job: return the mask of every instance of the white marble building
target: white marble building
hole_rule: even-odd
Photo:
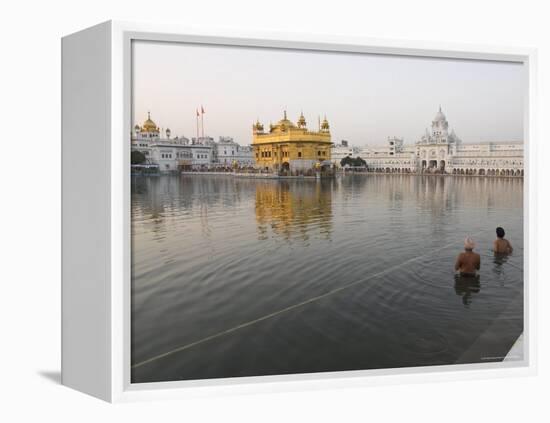
[[[219,140],[216,144],[217,159],[216,164],[223,167],[235,167],[233,166],[243,167],[254,166],[255,162],[253,158],[252,148],[249,146],[242,146],[235,142],[232,137],[220,136]]]
[[[487,142],[489,143],[469,144],[464,144],[459,147],[451,159],[449,169],[449,173],[456,174],[473,174],[495,176],[523,176],[524,172],[523,142],[509,142],[497,143]]]
[[[405,145],[402,139],[389,137],[385,145],[362,148],[358,155],[366,161],[370,171],[390,173],[423,173],[446,174],[504,176],[523,176],[523,142],[492,142],[472,144],[463,143],[453,130],[449,131],[449,124],[440,107],[432,122],[431,131],[427,131],[414,145]]]
[[[368,146],[361,149],[358,156],[365,160],[370,171],[383,172],[392,172],[413,173],[417,171],[417,162],[415,150],[409,146],[404,146],[404,142],[402,138],[392,137],[388,137],[386,145],[380,146]]]
[[[340,144],[334,144],[331,148],[331,161],[334,165],[337,168],[341,167],[341,160],[346,157],[351,157],[353,158],[358,156],[361,150],[357,147],[349,146],[348,141],[342,140]]]
[[[198,170],[215,167],[232,167],[236,165],[240,167],[254,166],[252,147],[248,146],[241,146],[230,137],[220,137],[218,142],[214,142],[214,138],[207,136],[189,139],[184,137],[172,137],[170,129],[162,130],[151,119],[149,114],[147,119],[142,126],[136,125],[132,134],[131,145],[132,151],[140,151],[145,155],[147,163],[158,165],[161,172],[168,172],[182,170]]]
[[[162,130],[151,120],[149,115],[147,119],[142,126],[136,125],[132,134],[131,145],[131,151],[141,151],[146,158],[146,162],[152,164],[158,164],[160,172],[168,172],[182,170],[202,169],[211,165],[213,158],[213,149],[212,145],[204,144],[200,143],[194,144],[184,137],[178,137],[172,138],[170,129]]]

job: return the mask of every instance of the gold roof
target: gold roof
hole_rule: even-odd
[[[158,130],[158,128],[155,122],[151,120],[150,116],[150,112],[148,112],[148,119],[143,123],[142,127],[142,131],[151,132],[157,132]]]
[[[309,130],[306,124],[306,120],[302,112],[299,119],[294,123],[288,119],[286,111],[284,111],[283,119],[279,120],[276,124],[269,124],[269,128],[268,132],[264,132],[263,125],[258,125],[258,121],[252,125],[253,135],[253,139],[252,144],[264,144],[284,142],[309,142],[330,143],[330,128],[327,120],[319,121],[319,130]]]
[[[290,121],[287,117],[287,114],[285,109],[283,119],[280,120],[277,124],[280,128],[284,128],[295,127],[294,123]]]

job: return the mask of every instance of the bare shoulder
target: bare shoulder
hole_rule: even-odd
[[[508,248],[510,253],[514,252],[513,251],[513,248],[511,244],[508,240],[506,240],[507,244],[507,248]]]

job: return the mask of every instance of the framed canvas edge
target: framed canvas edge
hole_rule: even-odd
[[[537,217],[536,190],[537,177],[536,162],[536,50],[531,48],[456,44],[456,43],[393,40],[312,34],[280,33],[209,28],[192,28],[183,26],[111,21],[112,46],[111,91],[111,147],[108,161],[111,166],[111,266],[110,289],[111,325],[109,329],[111,349],[111,402],[118,402],[270,392],[313,390],[363,386],[435,382],[536,375],[536,253],[536,232],[533,227]],[[525,174],[524,181],[524,303],[524,357],[522,361],[351,371],[166,382],[130,384],[130,259],[131,255],[130,224],[130,164],[129,160],[131,121],[131,44],[133,40],[195,43],[234,46],[276,48],[356,53],[361,53],[522,63],[526,66],[524,121]]]

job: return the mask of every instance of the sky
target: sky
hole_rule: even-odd
[[[231,136],[241,145],[252,143],[252,125],[258,118],[266,128],[281,119],[285,109],[290,120],[296,121],[303,110],[309,129],[318,129],[318,118],[326,116],[330,124],[333,143],[343,139],[356,146],[383,144],[388,136],[403,137],[406,144],[414,144],[430,125],[440,105],[449,122],[449,126],[466,143],[493,141],[523,141],[525,69],[521,64],[498,62],[405,57],[401,56],[317,52],[280,49],[233,47],[138,41],[133,44],[133,125],[143,123],[149,110],[156,124],[163,129],[170,128],[172,134],[190,138],[196,136],[196,109],[204,108],[204,133],[217,139],[221,136]]]

